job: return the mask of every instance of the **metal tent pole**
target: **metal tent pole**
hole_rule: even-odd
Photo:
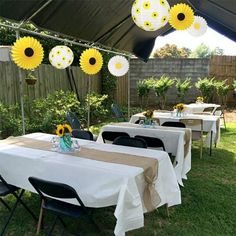
[[[127,80],[128,86],[127,85],[128,88],[128,119],[130,119],[130,69],[129,67],[128,76],[128,82]],[[130,67],[130,57],[128,58],[129,64]]]
[[[22,134],[25,135],[25,122],[24,107],[24,97],[23,99],[24,94],[23,83],[22,76],[23,78],[22,73],[22,72],[20,68],[18,68],[19,76],[19,81],[20,97],[21,110],[22,122]],[[19,31],[16,31],[16,38],[18,39],[20,36]]]
[[[87,128],[89,131],[90,123],[90,97],[91,83],[90,76],[89,74],[88,81],[88,107],[87,122]]]
[[[58,35],[59,36],[55,36],[44,34],[43,34],[33,31],[22,28],[20,28],[16,26],[8,25],[1,23],[0,22],[0,27],[5,27],[10,28],[16,30],[34,35],[36,35],[40,37],[49,38],[54,40],[61,41],[65,43],[76,45],[88,48],[92,48],[91,47],[99,50],[102,51],[119,55],[127,56],[130,54],[128,53],[124,53],[116,51],[111,50],[109,49],[111,48],[103,46],[105,47],[103,48],[97,45],[90,45],[89,42],[82,40],[79,42],[75,42],[75,41],[64,38],[62,38]],[[79,38],[78,40],[80,40]]]

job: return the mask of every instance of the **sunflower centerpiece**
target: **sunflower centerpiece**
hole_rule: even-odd
[[[59,124],[61,125],[57,125],[56,134],[58,135],[60,140],[59,143],[60,150],[64,152],[67,152],[72,150],[72,141],[71,137],[72,129],[70,125],[66,124]]]
[[[204,98],[202,96],[198,96],[196,100],[196,103],[203,103],[204,102]]]
[[[176,112],[176,116],[179,117],[181,117],[185,108],[185,105],[182,103],[180,103],[176,105],[172,108],[174,108]]]
[[[145,118],[144,123],[147,125],[152,125],[153,120],[152,122],[153,114],[154,114],[153,110],[147,110],[147,111],[142,114],[146,117]]]

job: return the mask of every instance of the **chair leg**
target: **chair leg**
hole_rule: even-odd
[[[86,215],[86,219],[90,221],[90,223],[94,225],[96,229],[96,231],[97,231],[99,235],[103,236],[103,235],[100,228],[99,227],[96,223],[92,218],[90,215]]]
[[[47,235],[50,236],[51,235],[54,228],[56,224],[58,217],[57,215],[54,219],[52,226]]]
[[[38,221],[37,217],[35,215],[30,209],[21,199],[16,193],[12,193],[16,198],[16,199],[20,200],[19,201],[24,207],[31,215],[36,221]],[[25,192],[25,190],[22,190],[23,193],[22,192],[22,196],[24,192]]]
[[[0,197],[0,201],[10,212],[11,210],[11,209],[7,203],[1,198]]]
[[[42,225],[43,217],[43,210],[42,206],[44,202],[44,200],[41,200],[41,204],[39,216],[37,227],[36,235],[38,235],[40,231]]]
[[[65,229],[66,227],[66,225],[62,218],[59,216],[58,217],[58,218],[62,224]]]
[[[201,138],[200,143],[201,141],[200,146],[200,159],[202,159],[203,147],[203,138]]]
[[[223,120],[225,129],[226,131],[226,125],[225,116],[223,114]]]
[[[168,204],[165,204],[166,208],[166,210],[168,218],[169,218],[170,214],[169,213]]]
[[[11,219],[12,218],[17,206],[20,201],[19,201],[22,196],[24,192],[24,190],[21,191],[19,196],[17,196],[17,199],[12,209],[11,210],[10,214],[0,234],[2,236],[3,236],[4,233]]]
[[[210,137],[210,157],[212,153],[212,140],[213,132],[211,130]]]

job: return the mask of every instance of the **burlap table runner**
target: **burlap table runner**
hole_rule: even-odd
[[[147,184],[146,185],[144,190],[143,197],[144,204],[147,210],[147,211],[151,211],[155,209],[159,205],[161,201],[160,197],[155,188],[155,181],[158,175],[158,160],[151,158],[146,158],[148,157],[143,158],[139,156],[121,153],[104,151],[82,147],[80,151],[70,152],[71,153],[66,153],[67,155],[76,156],[93,160],[108,162],[110,163],[123,164],[131,166],[139,167],[143,168],[144,172],[144,177]],[[13,144],[18,146],[49,151],[52,151],[50,142],[46,141],[31,139],[33,138],[19,137],[11,137],[0,142],[2,143],[9,144]]]
[[[189,151],[190,144],[191,138],[191,129],[185,128],[161,126],[158,126],[154,127],[145,127],[145,129],[155,129],[158,133],[158,128],[159,130],[170,131],[174,131],[172,130],[179,131],[183,131],[185,132],[184,139],[185,143],[184,144],[184,157],[186,157]],[[142,126],[138,124],[135,124],[127,122],[121,122],[119,123],[112,123],[111,125],[122,127],[142,128]],[[145,137],[145,134],[144,135]]]

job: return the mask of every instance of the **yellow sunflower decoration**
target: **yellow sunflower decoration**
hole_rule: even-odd
[[[90,48],[91,49],[87,49],[81,54],[80,59],[80,66],[83,71],[87,74],[92,75],[97,73],[101,70],[103,63],[103,58],[101,54],[98,50]]]
[[[194,13],[191,7],[186,4],[180,3],[181,4],[177,4],[170,8],[170,15],[169,22],[172,27],[177,30],[185,30],[191,26],[194,20]]]
[[[44,53],[43,48],[39,41],[38,41],[32,37],[24,37],[17,40],[12,47],[11,54],[12,52],[12,58],[15,63],[20,67],[24,69],[30,70],[34,69],[40,65],[43,59],[43,57]]]
[[[72,131],[72,129],[70,125],[66,124],[63,125],[64,129],[64,132],[67,133],[71,133]]]
[[[64,126],[60,124],[61,125],[57,125],[56,134],[60,137],[62,137],[64,134]]]

